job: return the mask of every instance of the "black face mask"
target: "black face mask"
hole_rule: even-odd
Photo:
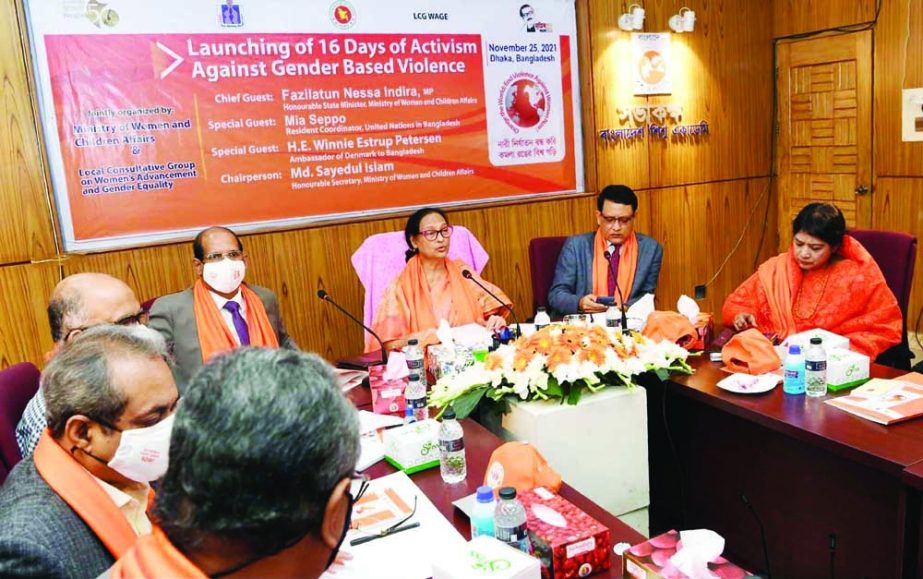
[[[354,503],[353,495],[347,490],[346,494],[348,503],[342,532],[336,547],[332,551],[328,560],[325,570],[330,568],[330,567],[334,562],[339,551],[351,526],[351,520]]]

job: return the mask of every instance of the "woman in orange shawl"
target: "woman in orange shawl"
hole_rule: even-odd
[[[790,250],[768,260],[726,299],[723,308],[723,325],[740,330],[755,326],[762,332],[774,332],[781,340],[793,333],[820,328],[850,338],[850,348],[875,359],[882,351],[902,341],[902,315],[896,300],[874,259],[860,243],[846,233],[845,217],[835,205],[824,203],[812,203],[803,208],[793,222],[793,241]]]
[[[378,307],[372,326],[389,350],[403,347],[409,339],[417,338],[422,346],[438,343],[435,331],[443,318],[453,327],[478,322],[493,331],[507,324],[503,316],[511,302],[500,289],[481,279],[476,272],[462,261],[447,259],[452,228],[444,212],[435,208],[423,208],[411,215],[405,227],[405,238],[408,245],[407,264],[402,272],[386,290]],[[462,273],[467,270],[473,277],[503,301],[502,305],[471,280],[465,279]],[[367,341],[366,350],[374,349],[374,345]]]

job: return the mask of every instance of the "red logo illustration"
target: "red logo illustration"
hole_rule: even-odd
[[[353,6],[348,2],[342,1],[334,2],[331,6],[330,13],[333,23],[340,28],[350,28],[354,23],[354,16],[355,14]]]
[[[502,88],[502,105],[501,110],[504,120],[513,128],[529,128],[544,125],[547,120],[549,108],[550,94],[546,85],[538,76],[528,73],[522,73],[513,76],[505,82]]]

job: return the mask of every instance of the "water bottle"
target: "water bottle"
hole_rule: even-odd
[[[412,406],[409,403],[405,405],[405,409],[404,424],[410,424],[416,422],[416,418],[415,418]],[[406,390],[405,392],[405,401],[406,399]]]
[[[408,383],[405,389],[405,398],[406,408],[412,412],[413,421],[422,421],[429,418],[429,413],[427,403],[427,388],[424,383],[420,380],[420,375],[415,373],[411,372],[409,376]]]
[[[471,515],[471,537],[473,539],[479,536],[485,536],[494,537],[494,517],[496,506],[493,490],[490,486],[485,485],[478,487],[476,497],[476,502]]]
[[[537,307],[537,312],[534,318],[534,324],[537,332],[552,323],[545,307]]]
[[[605,318],[606,327],[616,329],[620,327],[621,313],[618,307],[614,305],[610,305],[606,311]]]
[[[799,345],[791,344],[783,365],[784,376],[783,381],[783,391],[787,394],[805,394],[805,359]]]
[[[456,415],[453,407],[449,406],[444,412],[442,422],[439,429],[440,459],[440,472],[444,482],[451,484],[465,481],[467,475],[463,433],[463,429],[456,419]]]
[[[517,494],[516,489],[512,487],[504,487],[499,490],[500,501],[496,508],[494,519],[495,536],[499,540],[526,553],[531,555],[531,543],[528,536],[526,522],[526,512],[523,506],[516,498]]]
[[[406,361],[411,377],[415,374],[418,376],[421,382],[426,383],[423,351],[417,339],[410,339],[407,346],[403,347],[403,352],[406,358]]]
[[[821,397],[827,394],[827,375],[826,371],[827,363],[827,356],[820,337],[813,337],[810,341],[810,345],[805,354],[805,391],[808,397]]]

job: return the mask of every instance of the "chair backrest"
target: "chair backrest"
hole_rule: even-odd
[[[351,260],[355,270],[365,290],[364,311],[363,319],[366,326],[371,326],[378,305],[387,287],[400,274],[406,263],[405,254],[407,247],[403,231],[370,235],[353,254]],[[452,234],[448,257],[452,259],[460,259],[476,270],[480,274],[489,258],[486,252],[476,238],[467,228],[456,225]]]
[[[2,484],[10,470],[22,459],[16,440],[15,431],[24,410],[29,401],[35,394],[39,387],[40,372],[36,366],[31,363],[26,362],[14,365],[0,372],[0,484]]]
[[[875,260],[882,272],[888,286],[896,298],[902,313],[904,324],[903,340],[901,345],[884,352],[877,361],[889,365],[896,365],[902,368],[909,369],[910,354],[907,336],[908,310],[912,285],[917,247],[917,237],[903,233],[887,231],[855,229],[847,232],[864,246]],[[892,359],[896,354],[900,358],[899,364]]]
[[[529,257],[531,272],[531,278],[533,298],[533,313],[540,307],[548,307],[548,292],[552,284],[558,258],[567,237],[562,236],[533,238],[529,243]]]

